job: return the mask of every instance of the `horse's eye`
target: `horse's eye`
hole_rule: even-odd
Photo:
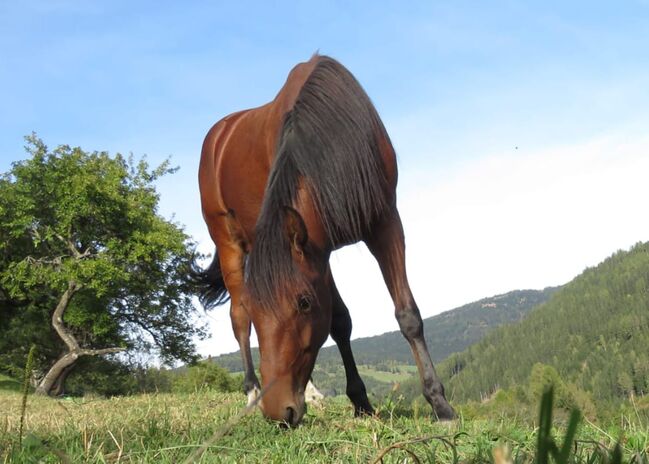
[[[297,307],[298,311],[302,313],[305,313],[310,311],[311,307],[311,298],[307,295],[302,295],[298,298]]]

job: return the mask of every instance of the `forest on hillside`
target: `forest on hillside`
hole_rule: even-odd
[[[500,389],[520,389],[529,386],[531,377],[536,375],[555,379],[562,389],[565,402],[581,406],[614,404],[621,400],[646,395],[649,391],[649,243],[639,243],[628,251],[619,251],[597,266],[588,269],[553,295],[551,299],[533,310],[521,323],[497,329],[463,352],[451,356],[438,368],[446,381],[447,390],[456,401],[478,400],[488,397]]]
[[[549,287],[542,290],[517,290],[473,302],[428,318],[424,319],[424,335],[434,362],[439,362],[453,353],[461,351],[484,337],[486,333],[499,326],[519,321],[525,317],[532,308],[548,300],[559,287]],[[409,346],[399,329],[376,336],[354,339],[351,344],[355,359],[358,364],[376,367],[383,365],[385,369],[396,364],[414,365],[414,360]],[[318,355],[317,366],[329,372],[333,372],[332,367],[343,365],[336,345],[322,348]],[[211,358],[213,362],[233,372],[241,371],[241,357],[239,351]],[[253,359],[258,362],[259,351],[255,348],[253,352]],[[362,320],[356,320],[356,324],[362,324]],[[340,373],[344,382],[344,373]]]

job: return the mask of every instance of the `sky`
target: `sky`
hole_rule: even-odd
[[[317,51],[337,58],[357,77],[378,109],[399,156],[398,202],[406,234],[408,275],[424,318],[475,300],[516,289],[536,289],[563,284],[616,251],[649,239],[649,181],[649,2],[645,0],[612,2],[551,1],[295,2],[35,1],[0,1],[0,173],[9,170],[12,162],[26,158],[23,137],[34,131],[52,148],[60,144],[145,156],[154,166],[169,157],[180,172],[159,181],[160,213],[182,224],[204,252],[212,249],[201,214],[196,176],[202,141],[208,129],[224,115],[271,101],[291,68]],[[397,330],[392,304],[375,263],[362,243],[333,253],[331,261],[335,279],[354,321],[353,338]],[[196,317],[210,324],[213,337],[198,344],[203,356],[237,350],[226,306]]]

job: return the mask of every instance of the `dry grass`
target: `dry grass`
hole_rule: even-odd
[[[241,418],[227,434],[211,442],[198,462],[269,463],[306,462],[338,463],[377,462],[492,462],[494,447],[507,447],[516,462],[530,462],[534,454],[534,429],[516,420],[501,418],[464,422],[460,420],[444,424],[433,422],[427,410],[411,409],[389,401],[379,406],[379,417],[354,419],[351,406],[345,398],[326,399],[323,407],[310,409],[302,426],[294,430],[286,430],[264,420],[258,412]],[[21,448],[17,446],[21,398],[18,392],[0,391],[0,462],[74,462],[95,463],[134,462],[181,463],[217,433],[245,407],[245,397],[240,394],[215,393],[142,395],[109,399],[95,398],[60,400],[30,396],[25,417],[26,437]],[[597,440],[610,448],[611,440],[592,428],[584,426],[579,435],[580,440]],[[647,432],[639,435],[647,443]]]

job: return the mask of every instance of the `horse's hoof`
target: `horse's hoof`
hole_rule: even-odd
[[[375,412],[371,405],[368,404],[363,406],[357,407],[355,407],[354,416],[357,417],[364,417],[371,416],[375,415]]]
[[[438,405],[434,410],[438,420],[441,421],[450,421],[454,420],[458,417],[452,407],[445,400],[443,403]]]

